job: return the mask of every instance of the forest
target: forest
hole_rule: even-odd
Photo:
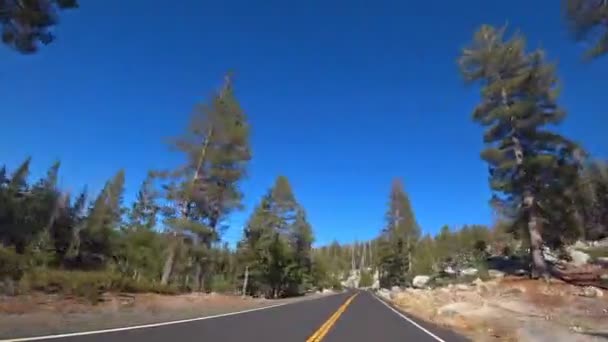
[[[558,249],[579,240],[596,240],[608,237],[608,163],[587,153],[582,145],[558,133],[554,126],[566,120],[565,110],[559,106],[557,69],[542,49],[529,49],[522,33],[510,35],[506,28],[482,25],[462,51],[458,63],[464,82],[479,88],[479,104],[471,109],[473,121],[484,128],[482,159],[488,166],[488,182],[493,194],[490,203],[499,218],[493,226],[443,227],[436,236],[423,234],[399,176],[387,188],[385,223],[374,240],[314,247],[314,230],[286,175],[278,175],[253,210],[235,247],[222,238],[230,215],[243,208],[241,184],[253,155],[249,139],[252,128],[234,90],[234,77],[228,72],[221,86],[203,102],[195,105],[191,120],[183,134],[171,140],[170,147],[180,152],[185,163],[149,172],[132,204],[124,201],[125,171],[120,168],[98,194],[85,190],[73,194],[58,186],[62,163],[57,161],[40,180],[29,177],[32,159],[25,156],[21,165],[0,166],[0,292],[11,295],[39,291],[77,295],[94,300],[102,291],[149,292],[172,294],[195,291],[228,293],[275,298],[300,295],[322,289],[340,289],[350,269],[362,269],[361,286],[370,286],[377,271],[382,287],[406,286],[415,275],[432,273],[461,258],[482,268],[486,254],[524,254],[531,265],[532,277],[550,277],[550,268],[543,255],[543,246]],[[78,8],[77,1],[31,1],[20,7],[14,1],[0,1],[0,18],[4,44],[22,54],[38,53],[39,45],[54,42],[51,30],[62,10]],[[592,40],[591,32],[607,28],[608,8],[605,2],[574,0],[563,2],[566,21],[576,40]],[[608,51],[608,33],[604,32],[584,55],[586,61],[594,63]]]

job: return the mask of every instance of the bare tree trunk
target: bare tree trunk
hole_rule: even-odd
[[[411,240],[410,236],[408,234],[407,240],[408,258],[408,273],[411,273],[412,271],[412,254],[411,250],[412,250],[410,239]]]
[[[543,252],[543,239],[541,234],[542,230],[541,222],[536,210],[536,204],[533,195],[528,194],[525,196],[524,203],[527,207],[528,223],[527,225],[530,238],[530,249],[532,264],[531,276],[534,278],[542,277],[548,280],[549,274],[547,264]]]
[[[364,269],[366,264],[365,262],[366,252],[366,243],[364,242],[362,247],[362,251],[361,256],[359,268],[362,269]]]
[[[249,277],[249,266],[247,266],[245,267],[244,280],[242,290],[242,296],[244,297],[246,296]]]
[[[190,282],[190,274],[186,273],[186,275],[184,277],[183,284],[184,288],[189,288]]]
[[[202,287],[201,283],[202,273],[202,267],[199,260],[195,262],[194,281],[194,291],[196,292],[200,292]]]
[[[169,252],[164,264],[163,271],[161,279],[161,285],[167,285],[172,272],[175,259],[176,250],[177,246],[175,241],[169,244]]]

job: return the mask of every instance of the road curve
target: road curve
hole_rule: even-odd
[[[282,306],[228,316],[161,326],[84,335],[76,335],[54,338],[53,341],[68,342],[97,342],[106,341],[121,342],[144,341],[148,342],[173,341],[184,342],[188,341],[231,342],[254,341],[273,342],[304,342],[308,341],[339,342],[343,341],[354,342],[391,342],[395,341],[440,342],[458,342],[467,340],[451,332],[405,318],[369,292],[362,291],[345,293],[312,300],[299,302]],[[35,339],[44,341],[48,339]]]

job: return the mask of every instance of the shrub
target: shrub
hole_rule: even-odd
[[[359,286],[362,287],[369,287],[373,285],[373,277],[371,273],[367,271],[363,270],[362,270],[360,275],[360,279]]]
[[[331,289],[335,290],[336,291],[342,291],[343,289],[343,287],[339,279],[337,278],[332,277],[331,280]]]
[[[101,294],[104,292],[126,292],[135,293],[150,292],[162,294],[176,294],[179,292],[174,286],[163,286],[156,282],[152,282],[148,280],[143,280],[137,281],[132,278],[123,276],[118,273],[110,271],[72,271],[47,269],[39,268],[26,273],[22,278],[19,285],[20,290],[24,292],[33,291],[39,291],[47,293],[56,293],[86,298],[93,303],[98,302]]]
[[[27,262],[26,258],[22,255],[15,252],[14,248],[6,248],[0,246],[0,280],[8,278],[12,280],[19,280],[27,269]]]
[[[228,279],[223,275],[215,275],[211,278],[210,285],[210,290],[214,292],[222,293],[226,293],[233,292],[235,288],[234,287],[230,280]]]

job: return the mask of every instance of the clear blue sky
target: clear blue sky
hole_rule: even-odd
[[[424,232],[435,233],[442,224],[491,223],[486,167],[479,158],[482,130],[470,121],[470,113],[478,99],[477,91],[462,84],[455,62],[461,47],[469,41],[474,30],[482,23],[519,27],[528,37],[531,46],[543,46],[558,64],[564,87],[561,102],[570,114],[561,130],[599,156],[608,156],[605,135],[608,121],[605,98],[608,60],[600,59],[591,64],[581,64],[582,46],[570,42],[562,24],[557,0],[483,1],[479,0],[407,1],[204,1],[186,0],[173,3],[157,0],[83,1],[81,10],[65,13],[57,30],[58,40],[34,56],[21,56],[0,46],[0,93],[2,97],[0,159],[12,168],[29,154],[33,157],[33,176],[40,176],[55,158],[62,160],[62,185],[75,191],[87,183],[94,192],[121,167],[127,170],[127,200],[131,199],[148,170],[176,166],[181,160],[163,144],[163,138],[179,134],[186,127],[192,106],[220,85],[223,73],[231,68],[237,72],[237,94],[251,121],[254,156],[244,188],[247,210],[232,217],[226,237],[230,242],[240,237],[242,225],[252,207],[280,173],[289,177],[298,199],[306,207],[319,243],[371,238],[381,229],[392,177],[402,178]]]

